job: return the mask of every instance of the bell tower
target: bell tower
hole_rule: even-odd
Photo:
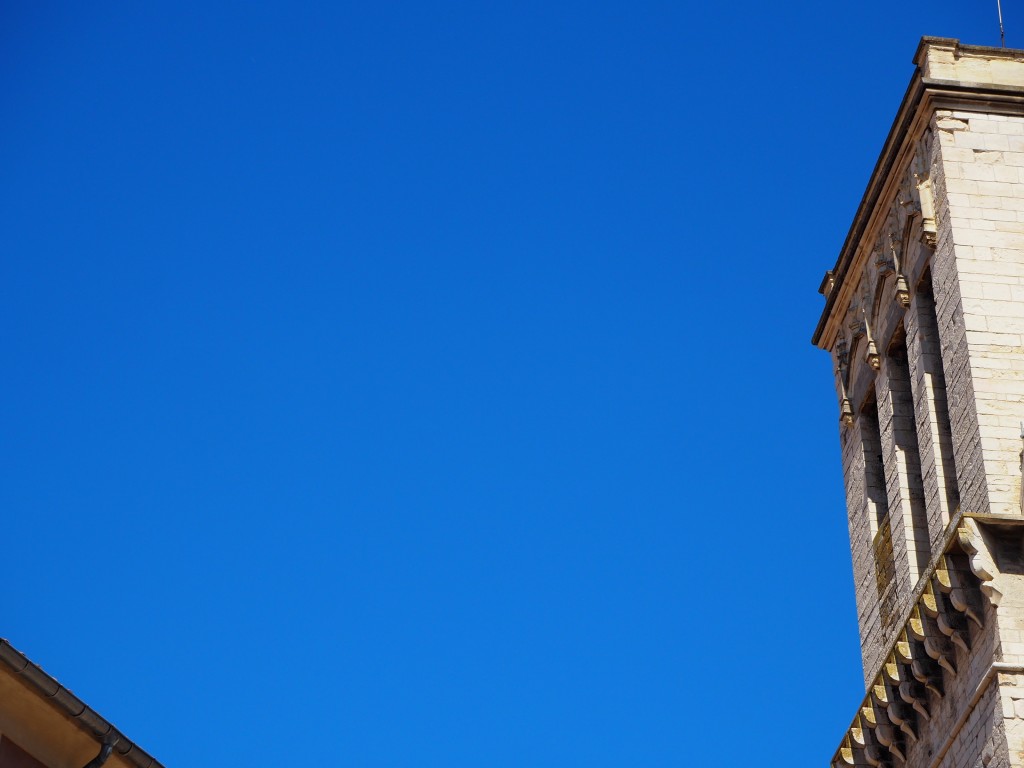
[[[851,719],[833,758],[833,766],[943,767],[1024,766],[1024,521],[1021,477],[1024,418],[1024,51],[963,45],[953,39],[923,38],[914,57],[915,71],[835,265],[821,282],[825,306],[812,340],[832,357],[865,686],[864,700],[851,703]]]

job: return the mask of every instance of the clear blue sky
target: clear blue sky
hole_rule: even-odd
[[[837,435],[837,409],[827,355],[808,344],[822,301],[815,288],[835,258],[912,70],[911,57],[922,33],[998,45],[994,2],[537,2],[4,3],[0,15],[0,304],[4,366],[0,381],[3,616],[0,633],[169,766],[310,764],[381,767],[825,765],[862,695]],[[1005,2],[1009,44],[1024,44],[1024,10]]]

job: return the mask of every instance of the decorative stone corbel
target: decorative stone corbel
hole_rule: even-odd
[[[852,426],[854,422],[854,416],[851,403],[845,395],[845,386],[840,405],[840,420],[842,425],[846,427]]]
[[[909,307],[910,303],[910,294],[908,284],[902,269],[902,261],[900,257],[902,250],[902,242],[897,236],[895,231],[890,230],[888,234],[888,245],[890,253],[890,260],[893,266],[893,270],[896,274],[895,297],[898,304],[905,309]]]
[[[900,306],[905,309],[910,306],[910,295],[908,283],[904,275],[901,273],[897,275],[895,290],[895,297]]]
[[[847,326],[851,334],[851,342],[855,342],[856,338],[865,334],[863,318],[863,314],[860,301],[856,301],[850,305],[847,311]]]
[[[918,142],[915,155],[908,174],[904,181],[910,197],[914,204],[913,210],[921,216],[921,240],[930,248],[935,248],[937,237],[936,218],[932,183],[930,177],[928,159],[931,153],[931,135],[928,133]]]
[[[879,743],[902,762],[906,762],[904,742],[901,731],[894,727],[892,722],[886,722],[888,716],[882,715],[879,723],[875,731],[875,735]]]
[[[933,660],[923,653],[921,657],[915,659],[912,665],[912,673],[917,681],[924,686],[928,690],[940,698],[944,695],[944,688],[940,666]]]
[[[927,698],[926,687],[920,682],[915,679],[912,667],[913,658],[910,644],[905,629],[897,639],[892,653],[884,666],[885,675],[896,689],[901,700],[912,707],[915,712],[926,719],[930,719],[930,714],[926,706]]]
[[[859,726],[851,729],[850,734],[856,742],[859,736],[861,746],[863,746],[865,758],[869,765],[875,768],[889,768],[891,761],[887,745],[883,743],[877,730],[883,721],[883,716],[880,716],[879,710],[870,694],[865,700],[857,719]]]
[[[832,768],[843,768],[843,766],[857,766],[853,748],[851,744],[849,734],[843,740],[832,762]]]
[[[858,743],[853,736],[854,728],[852,728],[845,736],[833,760],[833,768],[845,768],[849,767],[858,768],[867,768],[871,765],[866,758],[864,751],[864,747],[862,742]]]
[[[884,277],[895,272],[896,268],[895,262],[891,255],[886,253],[879,243],[874,253],[874,264],[879,277]]]
[[[956,534],[961,548],[967,553],[969,566],[972,572],[981,581],[980,590],[994,607],[998,605],[1003,593],[995,586],[995,581],[998,571],[991,553],[983,537],[976,521],[971,518],[963,517],[959,523]]]
[[[904,629],[897,638],[896,642],[893,649],[893,662],[909,665],[913,660],[914,656],[912,647],[906,629]]]
[[[886,660],[882,667],[884,678],[894,685],[898,685],[903,679],[902,672],[894,651]]]
[[[898,732],[892,725],[887,723],[879,726],[876,730],[876,736],[879,743],[902,762],[906,763],[906,758],[904,752],[901,739]],[[887,763],[879,762],[879,766]]]
[[[926,613],[934,619],[939,631],[965,652],[969,652],[970,647],[966,621],[964,616],[955,611],[948,608],[940,590],[935,590],[934,577],[926,583],[922,598],[922,603]]]
[[[888,674],[883,674],[877,678],[871,692],[880,707],[884,709],[889,721],[903,733],[916,742],[917,738],[915,716],[913,709],[907,706],[898,695],[898,685],[889,685],[891,681],[887,681]],[[898,679],[898,666],[894,665],[896,674]]]
[[[863,335],[868,347],[864,351],[864,359],[871,368],[877,371],[882,367],[882,359],[879,355],[879,349],[874,343],[874,337],[871,333],[871,325],[868,316],[872,305],[870,285],[868,283],[866,273],[861,278],[857,300],[850,303],[850,312],[853,316],[849,324],[855,338],[859,335]]]
[[[862,312],[864,312],[864,323],[867,346],[865,356],[866,362],[876,371],[880,369],[881,361],[875,342],[871,333],[870,326],[867,320],[866,312],[862,306]]]
[[[862,302],[857,305],[853,306],[850,311],[853,316],[848,325],[854,339],[859,336],[865,336],[867,347],[865,354],[865,359],[873,369],[878,370],[880,366],[880,358],[867,321],[867,312],[865,308],[866,302]]]
[[[918,642],[913,652],[913,659],[910,664],[911,673],[917,682],[940,698],[944,696],[944,688],[941,667],[927,653],[922,644]]]
[[[947,637],[938,630],[933,620],[923,608],[923,601],[912,610],[907,627],[911,636],[922,643],[925,653],[941,667],[953,675],[957,673],[955,662],[955,652],[952,644]]]
[[[903,701],[911,706],[915,712],[926,720],[930,720],[930,713],[927,707],[927,692],[925,686],[915,680],[913,681],[908,679],[901,683],[898,688],[899,695]]]
[[[860,304],[860,319],[866,340],[866,344],[865,361],[875,370],[879,370],[881,362],[880,357],[871,330],[870,323],[868,317],[868,310],[869,302],[864,299]]]
[[[977,589],[965,583],[960,573],[948,556],[943,555],[939,560],[936,567],[935,576],[940,589],[947,597],[955,610],[965,615],[975,623],[980,629],[983,625],[983,610]]]
[[[914,174],[921,211],[921,238],[923,243],[930,248],[935,248],[937,244],[937,228],[932,185],[929,176],[922,171]]]
[[[843,426],[848,427],[853,425],[854,417],[852,406],[847,393],[847,384],[849,376],[849,355],[846,340],[841,338],[837,341],[835,350],[836,354],[837,366],[836,372],[840,390],[840,421]]]

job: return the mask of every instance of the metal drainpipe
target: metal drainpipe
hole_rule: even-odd
[[[105,739],[98,755],[82,768],[100,768],[107,760],[111,754],[115,745],[119,739],[116,736],[111,739]]]

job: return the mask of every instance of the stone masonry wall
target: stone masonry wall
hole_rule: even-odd
[[[999,686],[993,682],[985,691],[961,728],[955,735],[951,747],[936,768],[1004,768],[1011,765],[1009,759],[1004,724],[1001,717],[1001,702],[998,694]],[[931,763],[922,761],[920,766],[927,766]]]
[[[935,193],[938,242],[932,262],[932,279],[935,310],[945,377],[947,399],[953,443],[954,457],[962,508],[975,512],[989,511],[987,487],[982,469],[981,447],[974,407],[974,395],[965,325],[961,307],[961,299],[947,186],[946,167],[941,154],[945,146],[944,131],[936,128],[937,120],[933,120],[933,133],[939,137],[934,144],[936,155],[932,167],[932,180]]]
[[[934,268],[936,305],[939,321],[962,504],[965,511],[1020,515],[1020,423],[1024,416],[1024,143],[1024,117],[947,110],[937,112],[934,122],[941,153],[941,175],[945,186],[937,193],[940,240]]]

